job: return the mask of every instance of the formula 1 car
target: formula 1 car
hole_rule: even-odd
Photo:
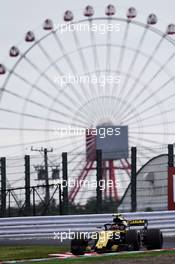
[[[158,229],[148,229],[148,221],[144,219],[138,219],[128,220],[124,218],[122,214],[115,214],[113,220],[113,222],[105,224],[103,230],[96,232],[92,233],[84,232],[78,232],[71,241],[71,253],[75,255],[82,255],[88,252],[106,253],[107,252],[116,252],[125,250],[128,251],[138,251],[142,246],[149,250],[156,249],[161,249],[163,244],[163,237],[162,232]],[[140,226],[143,226],[143,228],[139,229]]]

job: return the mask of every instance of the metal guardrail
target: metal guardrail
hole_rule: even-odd
[[[87,215],[79,215],[57,216],[28,217],[0,218],[0,240],[7,239],[13,240],[18,239],[54,239],[54,233],[66,232],[85,231],[94,231],[99,230],[96,226],[101,226],[107,222],[111,222],[112,218],[112,214],[91,214]],[[128,219],[132,219],[143,218],[148,219],[150,228],[160,228],[165,236],[175,236],[175,211],[161,211],[159,212],[148,212],[126,213],[122,214]]]

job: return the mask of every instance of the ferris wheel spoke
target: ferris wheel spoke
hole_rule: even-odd
[[[72,110],[74,109],[70,108],[70,105],[68,105],[54,97],[50,94],[45,91],[35,83],[32,83],[23,76],[19,74],[14,71],[13,70],[13,75],[14,75],[21,80],[26,84],[34,88],[39,92],[46,96],[46,97],[52,99],[53,101],[53,99],[58,103],[60,104],[58,105],[62,105],[65,109],[70,109],[70,111],[74,111]],[[66,94],[66,97],[72,101],[70,98],[71,98],[70,96]],[[5,89],[1,89],[2,93],[4,90]],[[75,107],[75,102],[73,102],[73,103]],[[31,93],[32,92],[28,93],[31,94]],[[29,96],[26,97],[29,98]],[[43,76],[43,73],[42,74]]]
[[[156,103],[151,105],[143,110],[138,114],[141,114],[139,115],[144,114],[152,109],[153,109],[159,105],[164,104],[162,103],[166,102],[174,97],[175,97],[175,93],[171,94],[170,96],[166,97],[158,102],[156,102]],[[134,116],[130,116],[132,117],[128,120],[131,120],[135,118]],[[166,113],[166,111],[165,111],[161,113]],[[174,76],[173,79],[174,81]]]
[[[111,65],[110,66],[111,62],[111,31],[108,31],[107,33],[106,48],[106,73],[110,73]],[[109,19],[108,23],[110,24],[111,19],[109,17]]]
[[[42,51],[52,67],[54,67],[56,71],[57,72],[61,75],[64,76],[64,73],[60,70],[55,62],[53,62],[53,61],[49,54],[48,53],[41,44],[42,43],[38,42],[38,45],[41,50]],[[83,89],[86,93],[86,89],[83,84],[83,88],[85,89]],[[78,103],[80,99],[81,99],[78,95]],[[72,69],[72,66],[71,69],[74,70],[74,75],[76,70],[75,69]],[[64,56],[68,57],[68,54],[64,55]],[[68,96],[66,97],[70,99],[70,96],[66,95]],[[73,65],[72,63],[69,58],[70,63],[71,62],[71,65]],[[54,101],[57,101],[57,99],[56,97]],[[78,48],[76,49],[80,52]],[[73,86],[71,83],[70,85],[73,87]],[[59,90],[58,95],[60,92]],[[74,104],[75,106],[75,101]],[[75,87],[74,89],[76,89]],[[63,88],[64,90],[64,87]]]
[[[86,114],[87,112],[86,120],[88,117],[88,121],[90,125],[91,124],[95,122],[95,123],[98,123],[99,120],[103,118],[105,118],[105,116],[102,109],[103,109],[103,105],[101,108],[101,105],[99,101],[104,97],[100,96],[98,97],[94,97],[94,98],[87,101],[86,104],[84,104],[81,108],[77,109],[77,114],[79,114],[82,110],[86,108]],[[92,114],[90,117],[88,113],[92,112],[93,112],[93,116]],[[96,119],[96,122],[95,121]]]
[[[70,99],[70,102],[72,102],[73,103],[73,105],[76,105],[76,103],[73,101],[73,98],[70,97],[67,93],[65,94],[66,91],[65,89],[62,89],[62,91],[60,91],[60,93],[64,93],[65,94],[67,98],[68,97],[68,99]],[[50,65],[53,66],[52,64],[56,64],[55,62],[57,61],[54,61],[52,64],[50,64],[48,68],[50,67]],[[86,116],[88,113],[86,113]],[[85,48],[83,47],[82,49]],[[90,74],[90,73],[87,73]],[[134,51],[134,50],[133,50]],[[64,90],[64,91],[63,91]],[[59,93],[58,93],[59,94]]]
[[[75,102],[74,105],[76,108],[74,111],[70,111],[72,118],[74,118],[76,121],[77,119],[81,122],[80,123],[88,125],[88,121],[84,121],[87,120],[88,112],[87,110],[82,107],[80,108],[82,109],[77,108],[78,107]],[[55,98],[49,108],[48,115],[47,113],[47,118],[49,118],[53,108],[54,108],[54,105],[57,101],[58,96],[59,98],[59,93],[61,92],[58,92],[57,96]]]
[[[55,81],[52,81],[50,77],[48,77],[44,72],[43,75],[41,69],[33,62],[31,62],[33,61],[26,56],[23,56],[23,59],[34,69],[35,69],[36,72],[39,73],[40,76],[42,74],[42,75],[49,84],[56,90],[57,90],[57,88],[54,82]]]
[[[123,95],[126,89],[129,79],[129,77],[132,73],[138,58],[138,57],[141,53],[141,48],[143,44],[148,30],[148,26],[146,26],[140,39],[137,47],[133,55],[133,57],[129,67],[126,73],[123,85],[122,86],[118,97],[121,98],[123,98]],[[120,106],[119,104],[119,108],[120,110]],[[126,97],[127,99],[127,96]]]
[[[69,114],[64,113],[54,109],[51,109],[45,105],[30,99],[27,99],[24,97],[11,91],[8,91],[6,88],[5,92],[8,93],[13,96],[21,99],[27,101],[25,102],[30,102],[30,103],[39,107],[43,109],[48,109],[52,112],[65,117],[71,117],[71,113]],[[80,124],[84,123],[86,126],[86,122],[78,119],[78,117],[75,117],[75,119],[77,119],[80,123]],[[63,123],[67,124],[68,123],[60,121],[57,123],[61,122],[59,123],[65,124]],[[23,113],[20,113],[20,115],[23,115]],[[44,116],[42,119],[46,120],[45,119]],[[49,119],[50,121],[53,119]]]
[[[77,124],[86,126],[88,125],[88,121],[86,121],[86,120],[83,116],[82,114],[77,115],[73,114],[75,113],[75,111],[73,112],[69,111],[69,114],[64,113],[66,114],[63,113],[65,112],[61,113],[63,114],[59,113],[60,114],[63,116],[64,115],[66,117],[71,118],[69,119],[73,118],[73,120],[78,122]],[[57,102],[56,98],[52,103],[52,105],[48,107],[47,106],[48,111],[47,118],[46,116],[46,121],[49,120],[50,116],[51,113],[56,111],[57,112],[59,111],[55,110],[54,106],[55,102]],[[47,124],[46,125],[47,127]]]
[[[84,70],[84,73],[87,72],[89,73],[88,65],[87,65],[84,55],[83,50],[80,44],[79,39],[77,35],[76,31],[73,30],[73,35],[74,39],[77,49],[80,59],[81,62]],[[86,91],[86,88],[83,83],[83,88],[85,95],[86,98],[90,98],[91,97],[90,93]],[[91,90],[91,88],[94,89],[94,86],[89,84],[89,90]],[[88,74],[89,78],[91,78],[90,74]],[[87,86],[88,88],[88,85]]]
[[[74,76],[78,76],[79,78],[79,75],[75,67],[74,66],[73,62],[72,62],[70,57],[67,52],[66,52],[62,43],[57,34],[58,33],[54,31],[53,33],[54,39],[55,39],[57,44],[59,48],[62,52],[63,55],[64,53],[64,57],[72,72]],[[82,93],[83,94],[78,93],[77,89],[75,87],[74,91],[78,97],[80,101],[82,101],[86,100],[86,98],[84,94]],[[81,89],[81,92],[83,92],[82,90],[84,89]]]
[[[73,168],[71,168],[70,173],[72,176],[73,172],[77,169],[77,163]],[[76,156],[74,156],[69,162],[68,164],[73,164],[71,163],[76,162],[75,159],[76,161]],[[84,158],[81,158],[78,162],[81,164],[85,163],[84,162]],[[69,155],[72,153],[70,152],[67,154]]]
[[[47,92],[37,85],[33,83],[28,80],[23,76],[14,71],[13,74],[15,76],[18,78],[22,81],[29,86],[34,88],[38,91],[44,95],[48,98],[52,99],[54,98],[50,95],[52,94],[47,93]]]
[[[105,122],[105,120],[108,115],[108,114],[107,110],[105,106],[106,102],[105,103],[106,99],[106,96],[103,95],[103,96],[98,97],[101,99],[99,103],[99,107],[97,113],[98,120],[102,119],[100,120],[104,119]],[[97,102],[98,104],[98,99]]]
[[[151,151],[151,148],[146,148],[145,151],[146,149],[146,154],[143,149],[144,149],[144,146],[139,144],[138,145],[138,154],[139,158],[138,158],[140,165],[139,167],[141,168],[144,164],[143,163],[143,158],[146,159],[147,163],[150,159],[151,158],[153,158],[153,156],[158,154],[158,152],[154,151],[155,152]]]
[[[141,160],[140,162],[141,166],[139,167],[142,167],[144,165],[142,159],[142,158],[146,158],[147,160],[147,162],[151,159],[155,157],[156,156],[160,155],[160,151],[164,149],[159,147],[157,148],[154,149],[156,150],[152,150],[152,149],[147,147],[144,145],[142,145],[138,144],[138,156],[140,156],[140,160]]]
[[[127,23],[124,34],[122,42],[121,51],[119,55],[119,58],[116,70],[117,73],[121,71],[122,71],[122,66],[124,58],[125,52],[125,47],[126,49],[125,45],[127,44],[125,44],[127,39],[129,28],[129,26],[130,24],[128,20]]]
[[[145,127],[153,127],[162,126],[162,128],[165,124],[166,123],[162,122],[160,123],[155,123],[151,125],[145,125]],[[167,126],[171,124],[175,124],[175,120],[171,121],[167,121],[166,124],[167,125]],[[168,132],[165,133],[168,134]]]
[[[103,101],[103,98],[105,97],[101,96],[97,98],[96,97],[94,102],[93,100],[93,107],[95,110],[95,112],[93,117],[94,121],[96,119],[97,121],[96,122],[97,124],[99,120],[105,119],[105,117],[104,104],[100,101]],[[98,107],[97,109],[97,105],[98,103]]]
[[[55,101],[60,105],[62,105],[65,109],[69,109],[71,113],[73,111],[74,111],[72,107],[71,109],[69,104],[66,104],[60,100],[57,99],[57,97],[54,97],[50,94],[45,91],[40,87],[34,83],[32,83],[24,77],[15,72],[12,73],[26,84],[29,86],[31,86],[34,90],[34,88],[39,92],[44,95],[48,98]],[[29,93],[26,99],[26,101],[29,97]],[[30,92],[31,95],[32,91],[32,89]],[[75,104],[74,105],[75,107]]]
[[[97,45],[95,35],[93,30],[91,30],[90,29],[90,34],[92,50],[92,55],[94,63],[94,65],[96,76],[98,79],[99,80],[100,75],[101,71],[100,66],[98,55],[97,48],[99,45]],[[98,97],[99,95],[103,95],[103,93],[100,85],[98,81],[97,85],[97,89],[99,90],[94,89],[95,97]],[[90,28],[92,29],[92,21],[94,20],[89,20]]]
[[[44,129],[40,128],[20,128],[21,131],[25,131],[28,132],[26,131],[35,132],[53,132],[56,130],[54,129],[48,129],[42,128]],[[0,127],[1,132],[2,130],[13,131],[19,131],[19,128],[18,127],[14,128],[16,127]]]
[[[53,32],[54,39],[55,39],[58,46],[62,53],[63,54],[64,54],[65,59],[67,62],[72,72],[72,73],[76,74],[77,70],[76,72],[76,69],[73,64],[69,56],[64,47],[64,46],[61,41],[57,34],[57,32],[53,31],[52,34]]]
[[[61,136],[63,137],[53,138],[55,139],[39,140],[31,141],[27,141],[20,143],[22,142],[15,144],[2,145],[1,144],[0,149],[6,149],[10,148],[23,147],[24,145],[26,146],[30,146],[36,144],[41,144],[45,143],[44,144],[52,142],[60,141],[61,139],[61,141],[67,137],[68,136]],[[79,139],[79,135],[75,136],[73,137],[78,137]]]
[[[58,67],[55,61],[53,63],[53,60],[48,53],[41,43],[42,42],[37,42],[37,44],[38,46],[45,56],[49,63],[49,67],[51,65],[56,71],[58,73],[62,75],[63,75],[63,73]],[[45,75],[45,71],[43,71],[40,75],[40,77],[42,73],[42,76]]]
[[[153,144],[157,144],[157,145],[161,143],[158,141],[144,138],[137,137],[131,136],[129,137],[136,140],[138,140],[148,143]]]
[[[139,81],[138,77],[135,76],[130,74],[127,72],[122,71],[122,73],[121,71],[122,75],[126,76],[134,81],[138,81],[137,82]],[[118,98],[118,99],[120,103],[120,105],[121,105],[123,101],[122,102],[122,98]],[[118,109],[114,109],[115,112],[118,113]],[[140,83],[142,82],[138,83],[143,86],[144,86],[144,83]],[[133,109],[134,112],[136,108],[135,107],[131,109]],[[132,105],[130,104],[129,104],[130,106]],[[128,108],[128,105],[127,106]]]
[[[162,85],[159,87],[147,97],[139,103],[136,107],[139,108],[145,104],[151,99],[154,97],[152,96],[154,96],[161,91],[166,88],[168,84],[169,84],[173,81],[175,81],[175,76],[172,77],[168,80]],[[148,84],[144,85],[143,89],[146,89],[147,85]],[[142,95],[143,90],[141,90],[140,92]],[[132,114],[132,112],[130,112],[130,114],[128,116]]]
[[[95,139],[93,136],[93,134],[91,137],[86,139],[87,146],[88,150],[89,148],[90,150],[93,145],[94,147]]]
[[[141,135],[160,135],[164,136],[164,132],[158,132],[144,131],[141,132],[133,131],[129,133],[132,133],[130,134]],[[174,131],[174,133],[172,132],[166,132],[166,135],[174,135],[175,133]],[[150,126],[144,126],[144,128],[147,127],[152,127]],[[155,125],[157,124],[154,125],[156,126],[159,124]]]
[[[47,51],[43,46],[41,43],[42,42],[37,42],[37,44],[40,49],[45,56],[48,61],[56,71],[57,73],[61,71],[60,70],[55,62],[53,62],[53,60]]]
[[[163,35],[160,39],[153,51],[150,57],[149,57],[139,73],[138,74],[138,81],[140,81],[142,76],[143,76],[143,75],[154,58],[165,38],[165,35]],[[128,94],[127,92],[126,98],[131,98],[131,93],[132,95],[135,90],[138,84],[138,83],[136,80],[128,90]],[[138,97],[142,96],[141,95],[140,90],[135,97],[134,97],[133,101],[134,100],[137,98],[138,101]],[[121,112],[123,109],[123,112],[128,112],[126,107],[123,108],[121,107],[122,108],[118,111]]]
[[[95,35],[93,30],[92,30],[90,30],[90,34],[92,46],[93,55],[94,65],[96,71],[99,71],[100,67],[99,58],[98,60],[97,45],[95,40],[95,36],[93,35]],[[89,21],[90,27],[92,29],[92,21],[94,21],[90,19]]]
[[[111,67],[110,63],[111,65],[111,31],[109,31],[107,32],[106,41],[106,62],[105,77],[110,74]],[[108,95],[108,90],[110,90],[110,88],[109,84],[105,83],[103,89],[104,87],[103,95],[105,95],[103,96]],[[112,23],[111,22],[111,18],[109,17],[107,21],[108,24]]]
[[[80,141],[78,137],[77,142],[75,140],[72,145],[76,145],[77,146],[68,151],[68,155],[70,155],[74,153],[76,153],[74,152],[78,150],[76,149],[81,150],[84,146],[85,145],[81,142],[82,143],[78,144]],[[69,162],[74,160],[74,158],[77,158],[75,154],[74,157],[71,161],[70,159]]]
[[[155,155],[156,153],[157,155],[157,150],[156,152],[153,148],[153,151],[152,148],[150,148],[147,146],[143,144],[139,144],[138,142],[137,147],[137,159],[143,160],[142,159],[143,157],[147,159],[148,161],[150,158],[150,154],[148,155],[148,153],[152,153],[151,154],[152,156],[154,152]],[[131,147],[133,144],[133,146],[135,145],[135,141],[131,139]],[[142,153],[142,157],[140,157],[140,153]],[[142,164],[142,162],[139,163]]]
[[[70,171],[70,175],[74,175],[73,174],[77,169],[77,163]],[[84,162],[84,158],[81,158],[79,162],[78,160],[79,164],[81,164],[86,163]],[[70,163],[71,165],[72,161],[73,163],[76,158],[75,156],[69,161],[69,165]]]
[[[56,72],[57,72],[62,76],[64,76],[65,75],[57,65],[56,61],[60,59],[58,59],[53,61],[49,54],[48,53],[41,44],[42,43],[38,42],[38,45],[41,50],[42,51],[49,62],[50,63],[48,68],[47,66],[47,69],[50,68],[50,65],[55,68]],[[73,102],[73,105],[75,105],[75,102],[68,94],[66,94],[67,98],[71,101],[69,102]],[[77,98],[77,102],[76,104],[79,104],[80,98],[79,94],[76,91],[76,95],[78,95]],[[74,90],[76,89],[70,82],[69,86],[67,83],[67,87],[71,86]],[[60,93],[65,93],[65,91],[63,91],[65,87],[63,87],[61,92],[60,90]],[[66,57],[64,56],[68,57],[68,54],[64,54],[63,57]],[[42,74],[42,76],[45,75],[45,71],[43,71]]]
[[[71,114],[69,115],[54,109],[51,109],[44,105],[36,101],[29,99],[29,97],[28,95],[26,99],[25,97],[11,91],[8,91],[7,89],[3,91],[6,93],[9,93],[11,95],[24,100],[25,102],[29,102],[40,107],[44,109],[48,108],[50,112],[52,112],[63,115],[64,116],[70,117],[71,115]],[[68,108],[69,110],[69,106],[64,104],[64,102],[58,101],[57,97],[55,98],[50,95],[44,91],[39,87],[34,84],[30,83],[29,81],[20,75],[15,72],[14,71],[14,75],[20,79],[28,85],[32,87],[37,89],[39,91],[45,95],[46,95],[50,98],[54,99],[54,101],[59,103],[60,104],[65,106],[67,110]],[[85,124],[84,119],[84,117],[81,121],[77,116],[76,119],[80,121],[80,124],[83,121]],[[70,109],[71,110],[70,113],[72,113],[72,110]]]
[[[42,121],[44,120],[45,122],[45,117],[37,115],[35,115],[27,113],[21,113],[14,110],[7,109],[1,108],[0,108],[1,111],[11,113],[16,115],[23,116],[35,119],[42,120]],[[68,125],[69,125],[69,122],[61,121],[62,120],[52,119],[50,118],[47,120],[53,123]],[[72,126],[75,125],[73,126],[78,127],[80,126],[76,123],[73,123]],[[86,126],[86,123],[85,124]]]
[[[73,149],[69,152],[68,153],[68,157],[71,157],[71,159],[69,159],[68,163],[68,167],[70,164],[70,174],[72,175],[72,179],[74,177],[73,174],[77,169],[77,162],[83,167],[82,165],[85,164],[86,160],[84,156],[79,153],[76,155],[72,154],[75,153],[76,149],[75,147],[74,149]],[[71,164],[75,163],[75,166],[72,167],[71,165],[73,165]],[[79,146],[80,148],[84,145],[80,144]],[[78,159],[77,157],[78,155]]]
[[[161,65],[157,72],[153,75],[149,81],[145,84],[140,92],[141,95],[143,91],[152,83],[154,79],[156,79],[163,70],[171,60],[175,57],[175,53],[173,53],[165,62],[163,65]],[[161,90],[166,87],[166,85],[170,82],[175,80],[175,77],[174,76],[170,79],[163,85],[150,94],[150,95],[140,102],[137,106],[138,107],[148,102],[152,97],[153,96],[157,94]]]
[[[41,43],[39,40],[38,42],[36,42],[38,47],[44,55],[50,64],[52,64],[53,63],[53,59],[51,57],[48,52]],[[54,63],[55,64],[51,65],[55,68],[56,72],[59,71],[59,70],[56,64]]]
[[[148,161],[155,156],[158,155],[159,151],[159,147],[158,149],[153,149],[152,151],[152,148],[150,148],[143,144],[139,144],[138,142],[137,147],[137,160],[141,161],[140,162],[140,167],[139,165],[140,169],[145,163],[145,159],[147,163],[147,161]]]
[[[158,61],[154,61],[159,68],[155,75],[154,75],[149,82],[150,84],[153,80],[153,79],[157,77],[160,73],[167,65],[173,58],[175,55],[175,53],[173,53],[163,65]],[[125,74],[125,79],[129,79],[128,80],[131,78],[138,84],[140,84],[140,81],[138,77],[135,77],[130,74],[132,74],[132,70],[131,70],[127,72],[121,72],[124,76]],[[130,102],[130,104],[133,103],[135,104],[135,100],[139,98],[137,97],[140,96],[144,90],[145,90],[148,85],[148,83],[144,83],[142,88],[140,92],[139,90],[139,95]],[[145,58],[150,59],[150,55],[143,53],[140,49],[139,54],[144,56]],[[132,51],[136,54],[137,54],[137,50],[133,49],[131,49],[128,47],[126,48]],[[124,119],[123,115],[125,112],[123,111],[125,110],[121,111],[120,118]],[[121,103],[122,105],[122,100],[121,100],[120,100],[118,108],[121,108],[119,107],[120,105],[122,110],[122,108]],[[133,112],[135,108],[134,107],[132,112],[131,110],[127,115],[127,117]],[[139,105],[139,106],[143,105],[143,100]],[[151,98],[152,98],[152,94],[148,97]],[[157,90],[159,93],[160,87]],[[123,85],[121,90],[122,92],[123,90]],[[129,90],[128,92],[128,97],[129,95]],[[120,98],[122,99],[122,97]],[[124,96],[123,97],[124,99]]]
[[[162,115],[162,112],[159,113],[150,115],[151,116],[146,117],[141,119],[142,122],[146,120],[148,120],[153,118],[156,119],[154,118]],[[170,112],[175,112],[175,108],[173,108],[163,111],[163,114],[172,113]],[[128,123],[128,125],[132,125],[135,124],[135,121],[133,122]]]
[[[133,105],[127,103],[126,100],[123,100],[119,98],[116,99],[119,101],[118,105],[126,104],[128,109],[129,109],[130,113],[134,113],[134,117],[137,117],[138,114],[137,109],[136,107],[133,107]],[[123,123],[121,124],[126,123],[128,123],[126,122],[130,120],[129,119],[125,119],[123,116],[119,116],[118,110],[118,106],[115,107],[114,106],[111,112],[111,115],[119,117],[118,118],[118,122]],[[127,74],[129,73],[122,72],[123,75],[129,75],[129,79],[130,78],[135,81],[136,80],[138,80],[137,77],[136,77],[132,75]],[[142,86],[145,84],[140,83],[141,86],[142,84]],[[127,118],[129,116],[128,114]]]
[[[83,147],[84,144],[83,143],[79,144],[78,144],[80,141],[79,136],[72,136],[72,138],[74,138],[72,142],[70,144],[70,142],[66,144],[61,145],[61,143],[59,147],[59,148],[54,147],[54,152],[58,150],[59,150],[59,152],[60,154],[62,149],[63,151],[64,153],[66,149],[71,146],[71,150],[70,150],[66,153],[68,153],[68,156],[78,149],[81,149],[79,148]],[[60,138],[59,138],[55,140],[54,139],[52,145],[58,142],[59,140],[60,142]],[[61,137],[64,139],[65,138],[66,140],[66,135],[65,137]],[[76,147],[73,148],[74,144]],[[51,140],[48,141],[51,142]],[[71,161],[67,162],[70,163],[70,162]],[[74,160],[73,158],[72,161]]]
[[[142,92],[144,88],[145,90],[156,78],[157,77],[158,77],[161,72],[165,69],[170,62],[175,57],[175,53],[173,53],[160,67],[158,70],[151,78],[145,85],[142,90],[141,92]],[[159,91],[158,89],[155,91]],[[147,99],[148,98],[144,99],[147,100]]]
[[[125,22],[127,23],[125,29],[123,38],[122,42],[121,51],[120,51],[118,63],[117,62],[116,74],[118,74],[122,72],[123,61],[124,59],[126,46],[126,42],[128,35],[130,23],[129,21]],[[113,94],[117,94],[113,91],[115,91],[115,85],[113,85],[112,95]],[[119,89],[117,97],[119,97],[121,92],[120,89]]]
[[[111,39],[111,31],[108,31],[107,35],[106,48],[106,74],[109,75],[111,74],[111,72],[117,73],[116,72],[111,70],[111,50],[112,46]],[[114,84],[108,84],[106,81],[104,88],[104,95],[107,96],[114,95],[113,94],[112,89],[113,91]],[[112,108],[111,111],[108,113],[106,113],[110,116],[112,116]],[[111,23],[111,19],[109,16],[108,21],[109,25]],[[112,96],[111,97],[111,104],[112,102]]]
[[[60,142],[60,144],[58,148],[54,147],[54,150],[59,150],[60,152],[62,148],[64,153],[65,151],[66,148],[71,146],[72,147],[75,143],[75,145],[79,143],[80,141],[80,137],[82,136],[78,135],[70,135],[69,138],[71,140],[71,144],[70,142],[61,144],[62,140],[66,141],[68,138],[67,134],[63,135],[65,134],[60,134],[58,138],[53,138],[55,139],[51,138],[50,140],[50,138],[45,141],[48,142],[53,142],[55,143]],[[52,144],[53,146],[53,143]]]
[[[73,35],[75,43],[77,48],[76,48],[79,54],[80,59],[84,70],[86,72],[90,71],[89,70],[89,69],[84,56],[83,49],[80,44],[79,38],[78,37],[76,31],[73,31]]]
[[[73,113],[77,110],[75,109],[79,106],[78,105],[82,106],[80,104],[81,101],[78,101],[78,104],[77,101],[74,100],[69,93],[69,91],[65,91],[67,90],[63,88],[65,87],[63,87],[62,91],[58,91],[58,94],[57,95],[52,102],[52,104],[51,104],[49,109],[52,109],[55,103],[60,104],[60,102],[62,102],[59,98],[58,100],[58,98],[61,92],[66,98],[66,100],[67,98],[70,103],[71,102],[74,107],[74,108],[71,109],[73,110],[69,110]],[[82,110],[79,114],[79,117],[83,119],[83,120],[87,117],[87,113],[83,108]],[[64,103],[65,107],[65,109],[70,109],[69,105],[70,105],[68,102],[68,105],[63,102]]]
[[[71,150],[68,151],[68,156],[73,153],[78,149],[82,149],[80,148],[84,146],[84,145],[83,143],[79,144],[78,144],[80,140],[79,139],[80,138],[74,139],[70,145],[70,143],[62,145],[61,144],[59,148],[54,148],[54,150],[59,150],[59,151],[63,148],[64,153],[65,151],[65,149],[71,145]],[[74,147],[72,146],[77,145]],[[74,160],[73,158],[72,161]],[[75,157],[76,159],[76,156]],[[70,161],[69,162],[70,164]]]

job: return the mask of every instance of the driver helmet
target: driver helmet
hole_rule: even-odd
[[[116,217],[113,218],[113,222],[118,225],[120,225],[127,226],[127,222],[125,218],[124,218],[122,214],[118,213],[114,215]]]

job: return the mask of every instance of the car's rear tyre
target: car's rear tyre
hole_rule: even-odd
[[[159,230],[161,229],[148,229],[145,234],[145,243],[146,247],[148,250],[157,249],[161,249],[163,245],[163,236],[161,231]]]
[[[126,234],[126,240],[125,242],[128,246],[128,250],[138,251],[140,248],[141,243],[140,240],[140,235],[137,230],[128,230]]]
[[[99,254],[102,254],[106,252],[106,249],[104,248],[101,249],[95,248],[95,252]]]
[[[84,255],[86,248],[88,244],[87,240],[83,237],[81,236],[80,238],[78,235],[73,239],[71,241],[71,253],[75,255]]]

